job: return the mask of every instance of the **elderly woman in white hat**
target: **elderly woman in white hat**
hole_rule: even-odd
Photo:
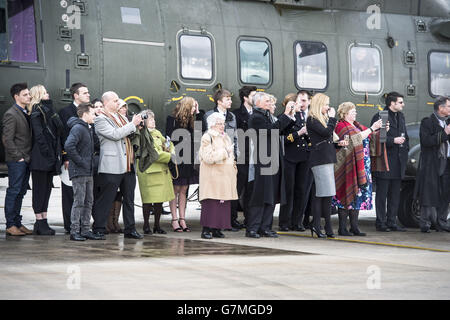
[[[224,130],[225,126],[225,117],[216,111],[207,118],[208,130],[203,136],[201,140],[201,146],[199,152],[200,168],[199,181],[199,199],[201,203],[201,217],[200,222],[203,227],[201,237],[205,239],[210,239],[213,237],[223,238],[224,236],[220,229],[231,229],[231,200],[238,199],[236,183],[237,183],[237,170],[234,161],[234,151],[232,142]]]

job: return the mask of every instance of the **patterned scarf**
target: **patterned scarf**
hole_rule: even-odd
[[[131,166],[134,162],[134,154],[132,145],[130,139],[127,137],[125,137],[126,146],[127,166],[127,172],[131,172]],[[118,127],[122,127],[128,124],[128,120],[118,113],[114,114],[118,117],[117,118],[112,115],[111,113],[107,112],[103,112],[106,116],[110,118]]]
[[[367,178],[364,163],[364,152],[362,139],[359,133],[367,129],[367,128],[355,121],[354,126],[345,120],[340,120],[335,129],[336,134],[337,134],[341,140],[346,134],[350,137],[347,149],[343,148],[337,151],[337,162],[335,168],[336,196],[343,205],[347,207],[352,203],[359,191],[359,188],[367,184]]]

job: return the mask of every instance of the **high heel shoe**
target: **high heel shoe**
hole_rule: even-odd
[[[145,225],[144,224],[143,229],[144,234],[148,234],[151,235],[152,233],[149,225]]]
[[[153,233],[162,234],[166,234],[168,233],[159,227],[154,227],[153,229]]]
[[[179,218],[179,221],[178,221],[180,225],[180,227],[181,227],[183,232],[191,232],[191,231],[186,225],[186,228],[182,228],[180,222],[180,220],[186,221],[185,220],[184,218]]]
[[[318,238],[325,238],[326,236],[327,235],[323,234],[314,227],[311,226],[310,228],[311,232],[311,237],[314,237],[314,233],[316,234]]]
[[[183,232],[183,230],[179,225],[178,228],[174,228],[173,226],[173,222],[176,222],[174,221],[178,222],[178,219],[172,219],[172,228],[174,232]]]

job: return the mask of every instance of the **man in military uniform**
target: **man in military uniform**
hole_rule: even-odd
[[[298,231],[306,231],[302,223],[308,202],[313,179],[312,174],[308,166],[309,151],[311,144],[307,133],[306,124],[306,119],[311,97],[308,91],[300,91],[296,97],[295,112],[295,116],[296,120],[294,126],[285,133],[284,143],[285,151],[284,161],[286,173],[285,178],[286,199],[287,203],[280,207],[279,222],[279,231],[285,231],[291,230]]]

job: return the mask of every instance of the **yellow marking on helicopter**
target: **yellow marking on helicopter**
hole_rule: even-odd
[[[186,88],[186,91],[200,92],[204,92],[208,91],[206,89],[194,88]]]
[[[133,100],[131,99],[137,100],[141,103],[145,102],[144,101],[143,99],[137,96],[130,96],[124,99],[125,103],[126,102],[129,100]]]
[[[390,243],[378,242],[374,241],[356,240],[349,239],[343,238],[327,238],[327,240],[339,241],[357,243],[374,245],[385,246],[396,247],[400,248],[413,249],[430,251],[441,252],[450,252],[449,250],[438,249],[432,248],[405,245]],[[278,232],[276,233],[280,235],[295,236],[299,237],[314,238],[310,236],[302,234],[297,234],[285,232]]]

